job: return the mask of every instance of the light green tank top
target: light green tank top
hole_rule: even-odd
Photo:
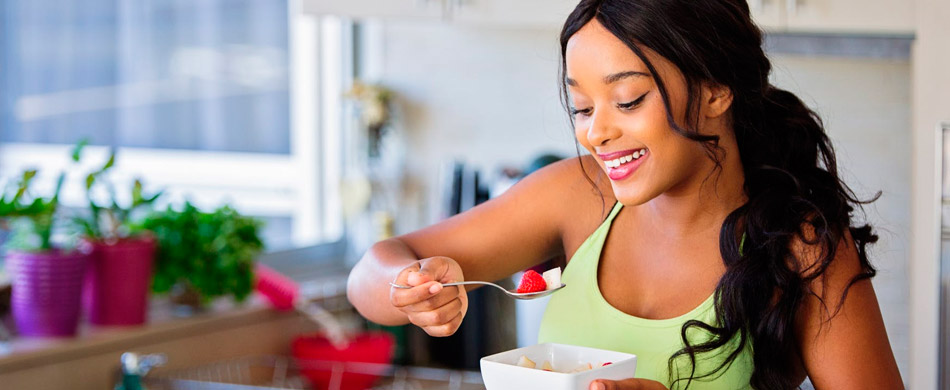
[[[696,308],[678,317],[658,320],[644,319],[627,314],[609,304],[602,295],[598,285],[597,272],[602,250],[612,222],[623,206],[618,202],[602,225],[580,246],[563,272],[562,281],[567,286],[551,296],[541,323],[538,343],[549,342],[585,346],[635,354],[638,360],[635,377],[656,380],[673,389],[684,389],[687,381],[679,381],[673,388],[668,373],[668,362],[673,353],[682,348],[681,329],[686,321],[694,319],[710,324],[715,322],[714,297],[710,296]],[[747,342],[746,347],[731,364],[707,378],[694,380],[689,386],[690,390],[717,389],[749,389],[749,379],[753,368],[751,344]],[[709,372],[716,368],[735,347],[737,337],[718,350],[697,356],[696,376]],[[679,357],[674,366],[675,378],[689,378],[690,366],[688,357]],[[693,344],[710,339],[707,332],[691,327],[687,335]]]

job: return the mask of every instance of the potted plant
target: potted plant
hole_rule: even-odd
[[[80,296],[84,274],[88,259],[88,252],[53,244],[53,231],[60,220],[58,216],[59,198],[65,175],[59,175],[52,197],[44,198],[33,193],[31,186],[37,174],[36,170],[26,170],[13,187],[5,187],[0,199],[0,215],[5,225],[13,227],[13,236],[8,240],[5,264],[12,282],[11,307],[18,333],[25,336],[49,336],[58,337],[75,335],[80,313]]]
[[[116,162],[114,150],[101,168],[86,175],[85,185],[88,208],[84,215],[74,218],[74,222],[81,228],[82,236],[91,249],[90,263],[86,274],[83,298],[83,306],[90,322],[95,325],[114,326],[141,325],[145,322],[148,304],[148,294],[156,245],[154,238],[148,231],[134,228],[132,221],[135,215],[148,211],[161,194],[144,195],[142,181],[136,179],[130,190],[131,199],[126,206],[120,205],[114,186],[105,178]],[[79,162],[87,141],[79,141],[72,153],[72,161]],[[103,205],[95,200],[96,190],[108,194]]]
[[[259,220],[242,215],[229,206],[223,206],[209,213],[201,211],[190,203],[186,202],[182,210],[178,211],[169,206],[165,211],[151,213],[143,222],[143,227],[153,232],[158,242],[158,246],[152,288],[155,293],[172,293],[174,301],[179,304],[180,314],[186,314],[199,310],[213,298],[230,294],[240,303],[252,292],[254,261],[264,246],[258,234],[262,224]]]

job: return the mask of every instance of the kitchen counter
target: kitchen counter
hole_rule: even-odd
[[[288,355],[290,342],[298,334],[317,330],[317,326],[304,317],[294,312],[278,312],[271,309],[263,298],[253,294],[244,304],[235,304],[227,299],[216,300],[208,311],[188,318],[178,318],[172,315],[172,308],[166,299],[157,298],[152,301],[147,324],[141,326],[108,328],[81,325],[78,337],[65,339],[16,339],[0,347],[0,381],[5,389],[99,389],[112,388],[118,375],[119,357],[123,352],[165,353],[169,361],[163,369],[185,368],[243,356],[276,355]],[[301,292],[334,313],[347,326],[357,326],[361,320],[349,306],[345,298],[346,270],[329,270],[301,284]]]

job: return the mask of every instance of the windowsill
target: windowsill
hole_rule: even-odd
[[[99,327],[81,323],[77,336],[69,338],[16,338],[12,341],[0,344],[0,374],[67,361],[116,350],[130,350],[139,346],[246,326],[296,315],[292,312],[278,312],[271,309],[265,299],[254,293],[245,303],[237,304],[227,297],[213,302],[208,311],[186,318],[174,316],[172,306],[166,297],[156,297],[150,303],[149,317],[145,325],[130,327]],[[331,267],[322,267],[318,275],[312,275],[300,284],[301,296],[316,300],[345,296],[346,276],[348,270],[341,266]],[[336,308],[328,307],[331,312]]]

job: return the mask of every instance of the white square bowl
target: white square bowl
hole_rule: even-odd
[[[588,390],[590,383],[596,379],[620,380],[634,377],[636,366],[636,356],[619,352],[578,346],[550,343],[545,343],[511,350],[482,358],[480,362],[481,374],[487,390],[515,390],[534,389],[557,390]],[[517,363],[522,355],[537,363],[537,368],[519,367]],[[592,370],[571,373],[567,372],[587,363],[594,365]],[[549,361],[555,371],[545,371],[540,369],[544,361]],[[610,362],[610,365],[597,367],[598,363]]]

